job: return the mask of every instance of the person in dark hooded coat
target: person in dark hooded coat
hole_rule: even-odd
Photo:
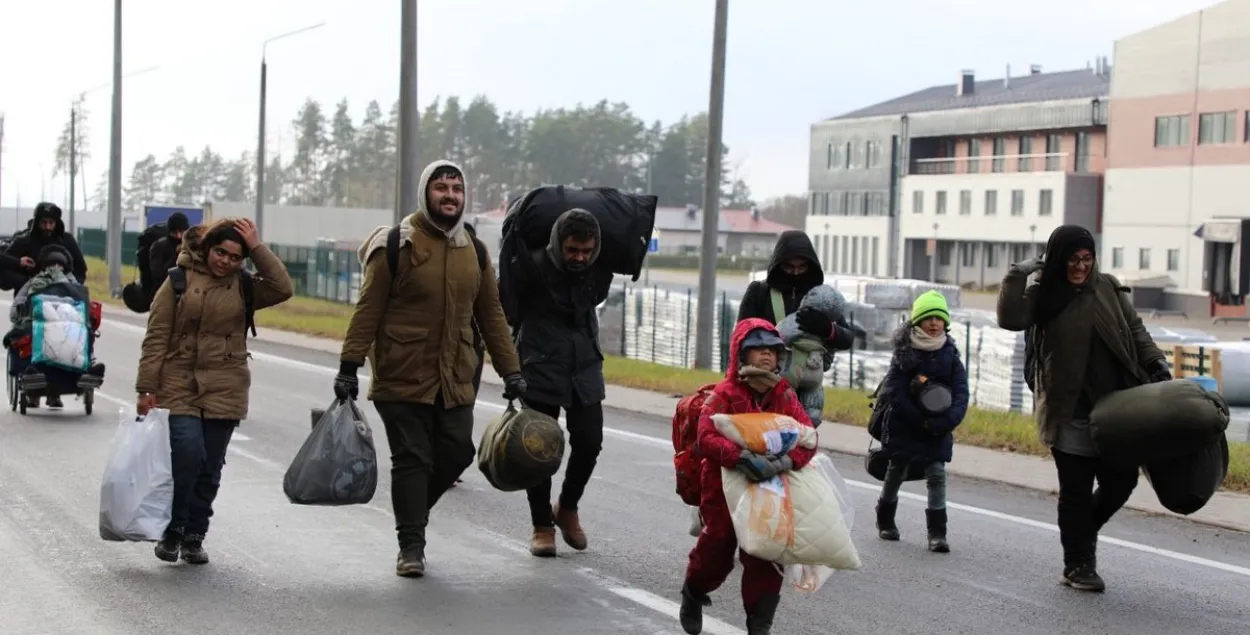
[[[521,275],[508,277],[508,283],[501,286],[501,296],[514,336],[526,386],[525,405],[555,418],[562,408],[565,412],[569,452],[564,484],[557,502],[551,502],[551,478],[527,491],[532,522],[531,553],[539,558],[556,556],[555,531],[558,527],[565,543],[577,551],[586,549],[588,542],[578,514],[578,505],[594,469],[602,445],[605,386],[596,307],[608,298],[614,274],[597,264],[602,243],[601,228],[596,218],[588,211],[576,208],[567,211],[555,221],[547,247],[530,252],[530,259],[521,270]]]
[[[1073,224],[1056,227],[1047,242],[1045,258],[1035,258],[1011,265],[1002,282],[997,301],[998,326],[1009,331],[1024,331],[1034,349],[1031,361],[1035,382],[1036,420],[1040,438],[1051,449],[1059,479],[1058,523],[1064,556],[1063,583],[1077,590],[1098,592],[1106,588],[1096,569],[1096,548],[1099,530],[1127,501],[1138,481],[1138,469],[1114,467],[1103,460],[1092,440],[1088,417],[1099,400],[1112,392],[1172,378],[1164,356],[1153,341],[1133,307],[1126,289],[1117,279],[1098,270],[1094,237],[1089,231]],[[1040,280],[1031,284],[1030,277],[1040,271]]]
[[[805,294],[813,288],[824,283],[823,270],[811,241],[805,232],[798,230],[782,232],[778,239],[768,269],[766,280],[750,282],[741,301],[737,319],[760,318],[777,325],[784,317],[798,311],[796,318],[800,330],[825,340],[828,350],[849,350],[853,344],[855,335],[845,316],[834,321],[819,310],[811,307],[800,309],[799,305]],[[778,294],[784,313],[778,316],[774,308],[774,291]]]
[[[28,257],[31,267],[24,267],[17,272],[5,271],[10,276],[16,272],[21,280],[14,279],[18,284],[13,288],[18,288],[38,271],[32,266],[45,246],[55,244],[66,248],[72,257],[73,263],[69,271],[79,283],[84,283],[86,279],[87,267],[81,250],[75,239],[66,230],[62,217],[62,210],[56,205],[49,202],[42,202],[37,205],[27,234],[18,236],[10,243],[5,252],[8,256],[21,262]],[[6,287],[9,282],[6,278]]]

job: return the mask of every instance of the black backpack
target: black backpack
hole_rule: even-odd
[[[155,291],[155,284],[149,268],[150,251],[153,244],[168,235],[167,223],[161,222],[149,226],[139,235],[137,244],[135,265],[138,270],[140,286],[146,295],[151,298]]]
[[[250,331],[253,337],[257,336],[254,317],[255,310],[254,303],[254,282],[253,275],[245,270],[240,270],[240,291],[244,302],[246,327],[245,332]],[[186,271],[180,267],[169,268],[168,278],[172,286],[175,297],[175,307],[186,289]]]

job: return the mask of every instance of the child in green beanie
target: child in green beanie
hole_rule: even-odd
[[[929,550],[940,553],[950,552],[947,536],[946,485],[945,464],[952,460],[953,430],[962,422],[968,406],[969,394],[966,372],[953,339],[949,337],[950,315],[946,299],[939,291],[929,290],[914,301],[910,321],[899,328],[893,338],[894,352],[880,397],[887,405],[881,437],[883,451],[890,461],[876,510],[879,538],[895,542],[901,538],[895,520],[899,489],[905,480],[925,479],[928,495],[926,514]]]

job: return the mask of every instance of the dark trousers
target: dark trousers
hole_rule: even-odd
[[[424,548],[426,544],[425,532],[430,510],[474,460],[475,450],[472,438],[473,424],[473,406],[446,408],[441,395],[433,405],[408,402],[375,401],[374,405],[384,424],[391,453],[392,501],[400,549]]]
[[[174,497],[170,532],[199,537],[206,536],[213,511],[212,506],[218,492],[228,444],[239,421],[231,420],[209,419],[186,415],[169,415],[172,468],[174,481]]]
[[[559,502],[560,507],[565,510],[576,511],[585,489],[590,480],[602,447],[604,417],[601,403],[585,405],[575,401],[572,406],[565,408],[569,456]],[[552,479],[547,479],[542,483],[526,491],[533,525],[541,527],[553,527],[554,523],[551,504]],[[527,406],[554,418],[558,418],[560,406],[526,401]]]
[[[1123,468],[1110,466],[1098,458],[1078,456],[1052,449],[1059,480],[1058,519],[1065,565],[1094,564],[1098,532],[1127,501],[1137,484],[1138,472],[1137,468]]]

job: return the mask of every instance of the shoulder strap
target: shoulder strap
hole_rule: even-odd
[[[180,267],[176,266],[168,269],[168,279],[170,280],[175,296],[175,303],[186,290],[186,271]]]
[[[399,225],[394,225],[388,232],[386,246],[386,259],[389,272],[392,279],[397,275],[400,244],[400,229]]]
[[[250,331],[253,337],[257,336],[254,315],[255,311],[254,304],[254,279],[251,273],[245,270],[240,272],[240,291],[243,299],[245,312],[246,331]],[[168,270],[168,277],[174,292],[175,301],[174,305],[176,310],[178,299],[185,293],[187,281],[186,272],[183,268],[176,266]]]
[[[774,313],[774,324],[778,324],[786,317],[784,307],[784,300],[780,290],[769,288],[773,313]]]

